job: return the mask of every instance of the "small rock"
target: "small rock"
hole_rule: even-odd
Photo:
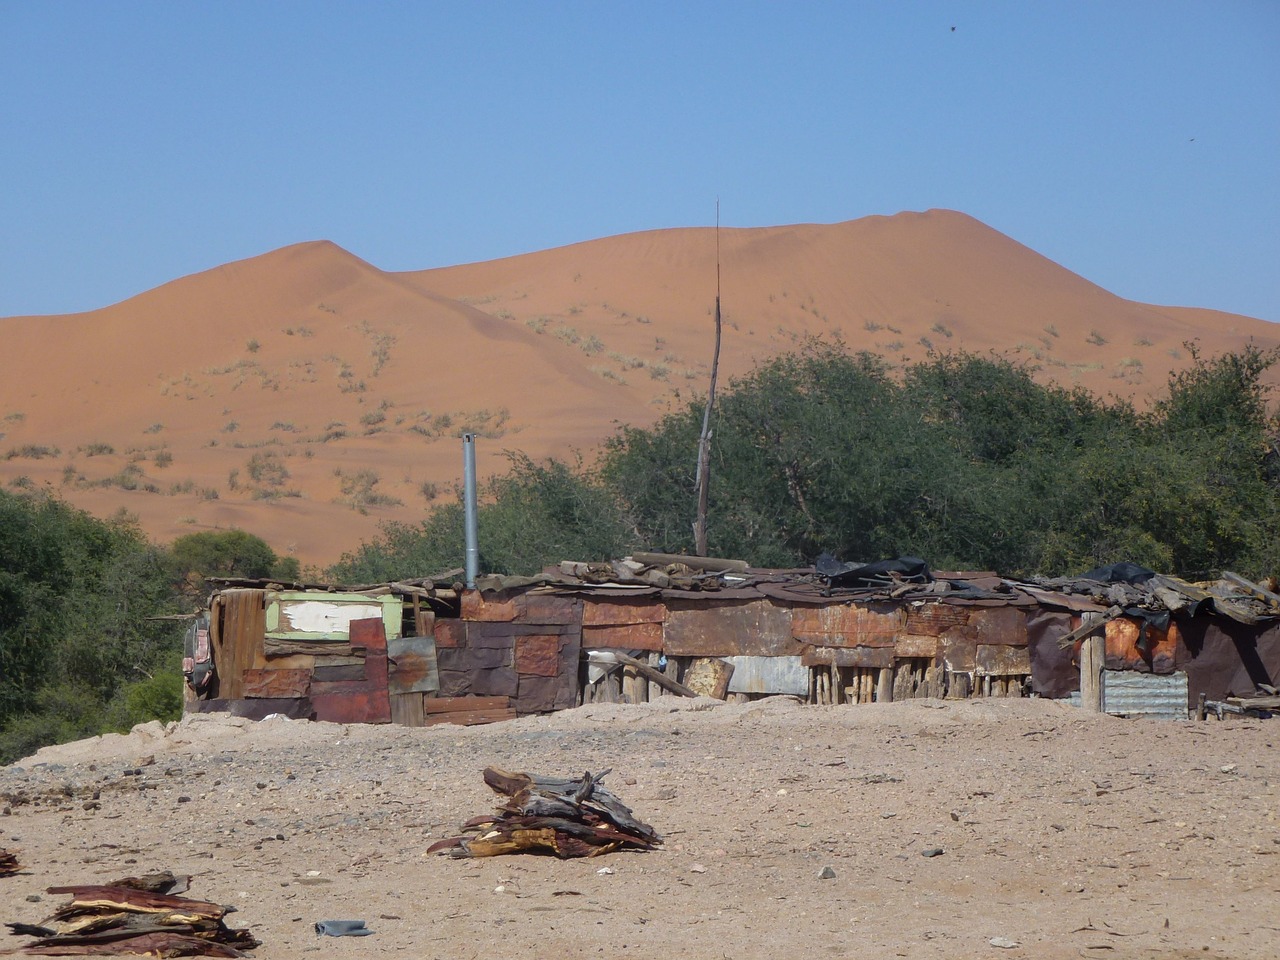
[[[695,863],[689,868],[692,873],[702,874],[707,872],[707,868],[700,863]]]
[[[898,814],[895,812],[890,812],[882,812],[879,816],[883,819],[888,819],[895,818]]]
[[[1233,764],[1227,764],[1220,767],[1220,772],[1227,774],[1235,772],[1237,769],[1237,765]]]
[[[960,818],[958,812],[954,811],[950,811],[950,817],[953,822],[958,822]]]
[[[1020,945],[1018,941],[1003,937],[994,937],[989,940],[990,945],[1002,949],[1013,949]]]
[[[600,868],[596,871],[598,875],[613,875],[615,872],[612,867],[605,866]]]
[[[833,879],[837,876],[835,872],[830,866],[824,866],[818,875],[818,879],[822,880]]]
[[[100,802],[93,800],[87,800],[82,805],[82,809],[89,811],[95,811],[101,808]]]
[[[191,796],[182,795],[177,798],[176,802],[180,804],[185,803],[191,802]]]
[[[921,856],[928,858],[938,857],[944,854],[944,848],[928,848],[921,851]]]
[[[37,903],[42,901],[42,897],[38,894],[31,894],[26,896],[26,902]]]

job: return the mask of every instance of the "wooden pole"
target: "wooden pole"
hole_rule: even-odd
[[[884,703],[892,702],[893,698],[893,666],[879,669],[876,696],[877,701]]]
[[[1102,679],[1102,672],[1105,662],[1105,637],[1099,635],[1087,636],[1082,642],[1079,659],[1081,704],[1084,711],[1098,713],[1104,710]],[[1099,614],[1087,612],[1081,615],[1086,624],[1098,618]]]

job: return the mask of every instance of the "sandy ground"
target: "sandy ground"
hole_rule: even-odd
[[[599,705],[487,727],[414,729],[203,717],[47,750],[0,772],[0,845],[18,850],[26,871],[0,882],[2,920],[38,922],[65,898],[44,893],[49,884],[94,883],[164,867],[194,876],[190,896],[236,905],[230,925],[250,927],[263,942],[255,955],[280,960],[309,956],[446,958],[567,957],[1271,957],[1280,955],[1280,847],[1275,760],[1280,721],[1177,723],[1090,716],[1049,700],[922,701],[858,707],[809,708],[780,697],[741,706],[666,698],[643,706]],[[664,850],[573,861],[526,855],[463,861],[423,851],[495,803],[479,773],[488,764],[555,776],[613,768],[605,783],[667,839]],[[377,932],[368,938],[316,938],[314,921],[359,918]]]

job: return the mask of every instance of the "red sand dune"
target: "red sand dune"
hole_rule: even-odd
[[[706,389],[716,274],[716,233],[710,227],[634,233],[491,262],[389,274],[326,241],[300,244],[182,278],[118,304],[79,315],[0,318],[0,480],[46,486],[99,516],[128,510],[162,543],[190,531],[240,526],[309,564],[325,565],[375,534],[380,520],[417,520],[434,498],[447,498],[460,473],[460,431],[478,431],[481,474],[502,470],[502,451],[587,456],[621,422],[644,424]],[[719,237],[725,334],[721,368],[731,377],[815,334],[901,360],[940,350],[998,351],[1039,365],[1043,378],[1142,399],[1164,386],[1168,372],[1188,361],[1183,342],[1197,338],[1205,351],[1280,344],[1280,330],[1268,322],[1210,310],[1155,306],[1122,300],[964,214],[935,210],[833,224],[722,230]]]

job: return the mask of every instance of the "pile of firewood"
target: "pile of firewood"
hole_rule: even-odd
[[[0,847],[0,877],[10,876],[19,872],[21,866],[14,853],[6,849]]]
[[[429,847],[428,852],[447,851],[454,857],[483,857],[522,852],[550,852],[561,858],[592,857],[623,848],[650,850],[663,842],[652,827],[634,818],[631,810],[599,782],[609,771],[596,774],[587,773],[579,780],[550,778],[486,768],[483,775],[488,786],[507,798],[495,815],[475,818],[462,826],[467,835],[441,840]]]
[[[141,955],[157,957],[243,957],[260,943],[249,931],[228,929],[222,920],[233,908],[177,896],[186,890],[189,879],[164,872],[137,878],[131,877],[105,884],[48,887],[49,894],[69,894],[72,899],[39,925],[7,923],[13,935],[33,936],[39,939],[6,953],[45,955]]]

